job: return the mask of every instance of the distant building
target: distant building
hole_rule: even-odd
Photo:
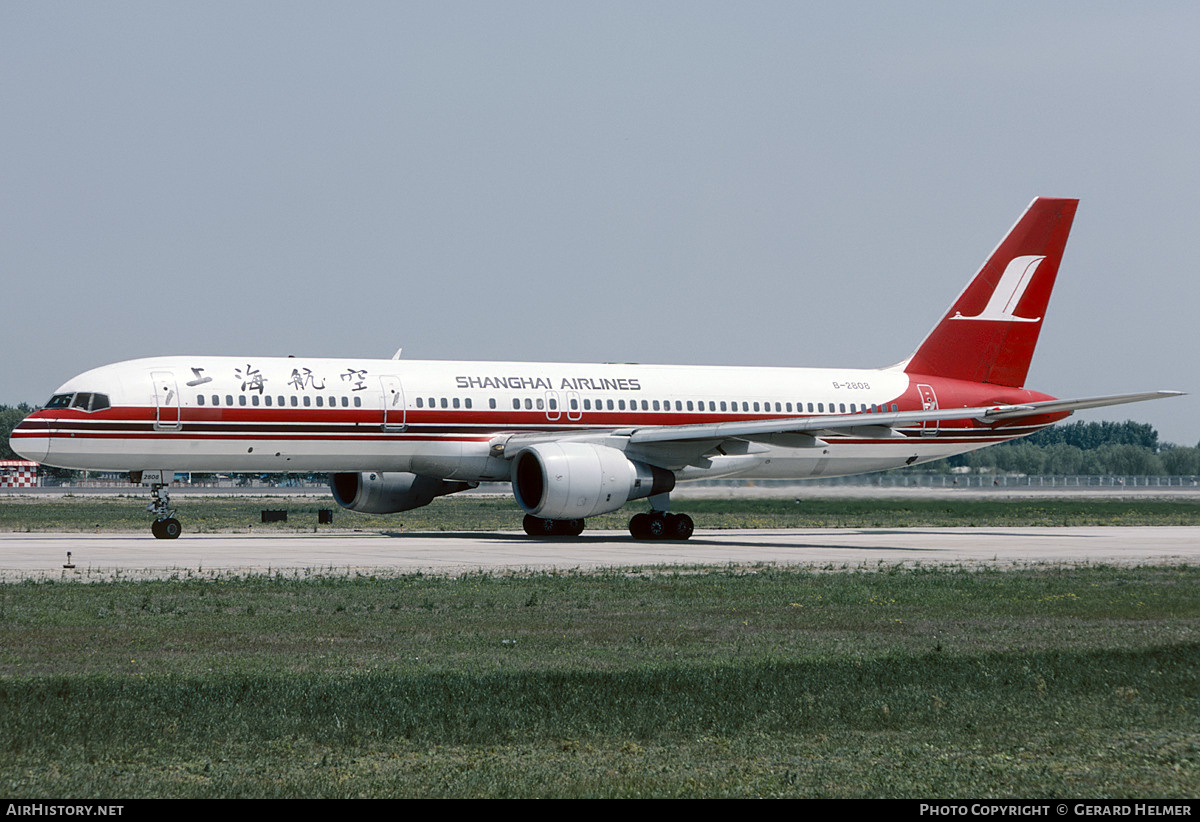
[[[19,487],[40,487],[40,467],[38,463],[30,461],[14,460],[0,460],[0,487],[14,488]]]

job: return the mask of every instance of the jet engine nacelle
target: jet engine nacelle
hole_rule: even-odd
[[[522,450],[513,461],[511,472],[513,490],[518,503],[527,513],[545,519],[578,519],[618,510],[628,501],[671,491],[675,483],[674,475],[668,470],[629,460],[622,451],[610,447],[584,443],[559,442],[534,445]]]
[[[331,475],[330,486],[336,502],[343,508],[362,513],[384,514],[405,511],[428,505],[434,498],[474,487],[476,483],[443,480],[436,477],[423,476],[405,472],[363,472],[359,473],[335,473]]]

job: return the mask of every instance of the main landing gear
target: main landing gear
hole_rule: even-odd
[[[686,514],[674,514],[663,511],[655,511],[647,513],[639,513],[630,520],[629,527],[631,535],[637,540],[686,540],[692,536],[694,529],[694,523],[691,517]],[[523,522],[523,528],[528,535],[538,537],[563,536],[579,536],[585,527],[584,519],[553,520],[540,518],[532,515],[525,515]]]
[[[584,529],[585,524],[583,519],[569,519],[563,520],[545,519],[531,515],[525,515],[523,522],[523,527],[526,533],[531,536],[579,536]]]
[[[167,486],[161,483],[151,483],[151,492],[153,500],[148,506],[146,510],[156,515],[156,519],[151,525],[152,534],[158,539],[177,539],[182,531],[180,521],[174,517],[174,510],[170,508],[169,494],[166,490]]]
[[[689,539],[694,531],[694,522],[688,514],[674,514],[663,511],[651,511],[653,512],[636,514],[630,521],[629,530],[635,540],[673,540],[680,541]]]
[[[649,497],[652,511],[634,515],[629,523],[629,529],[633,538],[640,541],[659,540],[681,541],[689,539],[693,535],[695,524],[689,515],[668,512],[669,496],[664,493]],[[531,536],[539,537],[560,536],[579,536],[584,529],[584,519],[567,519],[563,520],[545,519],[531,515],[525,515],[523,523],[524,531]]]
[[[648,500],[652,510],[647,513],[639,513],[630,520],[629,530],[635,540],[664,540],[681,541],[689,539],[694,531],[694,523],[691,517],[686,514],[674,514],[669,512],[669,492],[650,496]]]

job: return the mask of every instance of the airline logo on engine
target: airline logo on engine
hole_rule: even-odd
[[[625,378],[564,377],[558,378],[541,376],[537,377],[523,376],[496,377],[492,376],[463,376],[455,376],[456,387],[462,389],[550,390],[601,391],[640,391],[641,387],[638,378]]]

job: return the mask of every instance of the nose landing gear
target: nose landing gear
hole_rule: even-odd
[[[178,519],[171,517],[161,520],[155,520],[151,525],[152,534],[157,538],[162,539],[173,539],[178,537],[181,532],[181,524]]]
[[[157,539],[173,539],[178,538],[182,530],[181,523],[174,517],[175,511],[170,507],[168,487],[168,483],[150,481],[152,501],[145,509],[154,514],[156,518],[151,525],[151,532]],[[130,472],[130,478],[132,482],[140,484],[142,480],[142,472]]]

